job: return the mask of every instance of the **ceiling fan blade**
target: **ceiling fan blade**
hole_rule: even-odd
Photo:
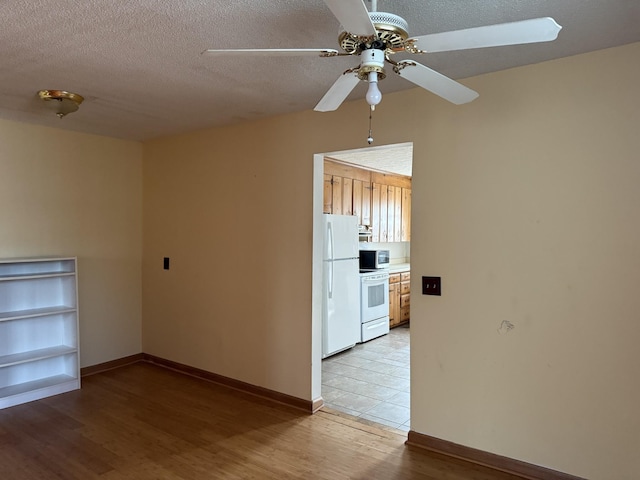
[[[549,17],[479,27],[420,36],[414,38],[416,47],[428,53],[457,50],[542,42],[555,40],[562,27],[556,23],[554,19]]]
[[[369,16],[369,14],[363,0],[324,0],[325,3],[347,32],[358,35],[365,36],[377,36],[376,30]]]
[[[318,56],[325,57],[338,55],[338,51],[333,49],[209,49],[200,53],[203,55],[228,56],[310,56]]]
[[[478,93],[459,83],[421,64],[411,61],[403,61],[398,64],[403,67],[399,70],[398,74],[407,80],[455,104],[462,104],[470,102],[479,96]]]
[[[321,112],[333,111],[337,109],[360,81],[356,73],[352,72],[346,72],[341,75],[323,97],[313,110]]]

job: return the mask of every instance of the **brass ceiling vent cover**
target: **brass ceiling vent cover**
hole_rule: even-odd
[[[68,114],[77,111],[84,99],[81,95],[61,90],[42,90],[38,92],[39,98],[46,102],[47,106],[51,108],[59,118],[62,118]]]

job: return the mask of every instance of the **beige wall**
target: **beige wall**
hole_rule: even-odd
[[[480,92],[480,98],[467,108],[454,109],[436,101],[429,105],[429,121],[424,135],[415,137],[414,152],[412,253],[413,291],[419,290],[419,275],[442,275],[443,297],[412,297],[412,428],[422,433],[593,479],[634,479],[640,471],[640,386],[638,382],[640,331],[640,216],[640,94],[640,43],[629,46],[469,79],[468,85]],[[503,320],[515,325],[507,334],[499,331]]]
[[[141,352],[141,277],[142,149],[141,144],[0,120],[0,257],[8,258],[38,256],[67,255],[78,257],[81,366],[93,365]]]
[[[628,46],[465,80],[481,97],[470,105],[456,107],[419,90],[387,95],[373,117],[376,145],[414,141],[412,263],[414,291],[420,291],[420,275],[442,275],[444,292],[441,298],[416,295],[412,301],[412,429],[422,433],[592,479],[633,479],[639,470],[640,390],[636,377],[640,367],[639,345],[640,226],[636,209],[640,202],[639,122],[640,43]],[[367,112],[361,101],[327,114],[308,112],[149,142],[145,146],[144,351],[309,400],[318,389],[319,338],[310,339],[312,330],[317,334],[317,286],[312,287],[313,201],[318,208],[318,191],[312,201],[313,154],[366,146]],[[503,320],[515,325],[507,334],[498,332]],[[162,271],[163,256],[171,256],[172,270]]]
[[[145,352],[302,398],[310,398],[311,334],[311,224],[312,156],[305,141],[294,134],[287,135],[291,119],[274,119],[262,123],[210,131],[146,143],[145,149],[145,231],[143,279],[143,348]],[[163,270],[162,257],[171,257],[171,270]]]

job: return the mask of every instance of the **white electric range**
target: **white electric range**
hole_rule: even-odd
[[[386,334],[389,332],[389,273],[387,269],[378,269],[376,270],[360,270],[361,330],[361,343],[362,343]]]

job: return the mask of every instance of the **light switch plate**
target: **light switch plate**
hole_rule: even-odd
[[[423,295],[430,295],[441,296],[441,277],[432,277],[422,276],[422,291]]]

